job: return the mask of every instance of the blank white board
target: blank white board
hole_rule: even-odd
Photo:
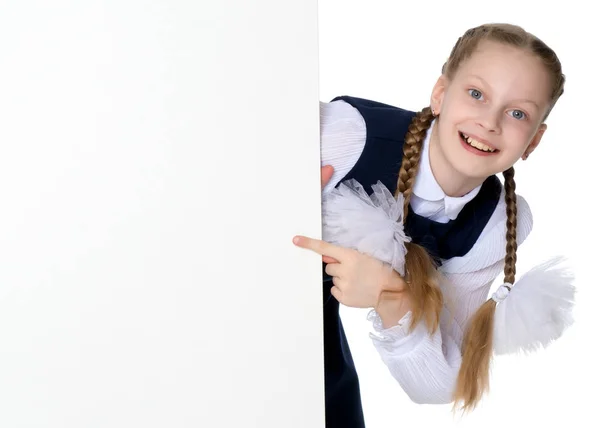
[[[318,256],[301,251],[290,243],[294,234],[320,235],[317,1],[228,0],[215,2],[109,0],[48,2],[24,0],[1,2],[0,25],[0,424],[3,428],[160,427],[318,427],[324,425],[321,298],[321,267]]]

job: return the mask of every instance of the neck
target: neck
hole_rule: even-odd
[[[429,145],[429,156],[430,166],[435,179],[447,196],[454,197],[460,197],[465,195],[482,184],[486,180],[479,178],[466,176],[453,168],[440,150],[437,120],[433,128]]]

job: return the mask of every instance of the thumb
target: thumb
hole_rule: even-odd
[[[321,167],[321,188],[323,189],[330,180],[334,172],[333,166],[329,165],[324,165],[326,166]]]

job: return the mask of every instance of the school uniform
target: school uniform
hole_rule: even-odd
[[[462,197],[447,197],[434,179],[429,162],[430,127],[423,144],[419,169],[414,185],[405,230],[412,241],[426,248],[436,260],[443,277],[442,289],[445,304],[439,329],[431,337],[423,321],[409,334],[410,312],[392,328],[384,329],[377,313],[371,310],[369,317],[373,327],[371,339],[382,360],[405,393],[416,403],[441,404],[450,402],[461,361],[460,345],[467,321],[487,298],[492,283],[503,272],[506,240],[506,209],[503,186],[497,176],[489,177],[483,184]],[[323,190],[325,194],[347,180],[356,180],[368,192],[378,180],[393,194],[396,188],[403,153],[402,148],[409,124],[416,113],[393,106],[355,97],[339,97],[328,103],[320,103],[322,165],[333,165],[333,177]],[[323,289],[324,301],[326,428],[361,428],[365,426],[361,403],[360,384],[339,314],[339,303],[330,295],[331,278],[324,273]],[[532,229],[532,216],[526,201],[517,194],[517,244],[521,244]]]

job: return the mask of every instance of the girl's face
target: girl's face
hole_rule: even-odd
[[[496,42],[483,41],[472,55],[460,65],[451,81],[445,76],[440,77],[432,92],[431,105],[439,116],[434,127],[431,146],[446,170],[451,169],[453,176],[461,176],[467,180],[480,180],[508,169],[522,157],[526,157],[539,143],[546,127],[542,120],[549,106],[551,85],[550,76],[539,59],[526,51]]]

